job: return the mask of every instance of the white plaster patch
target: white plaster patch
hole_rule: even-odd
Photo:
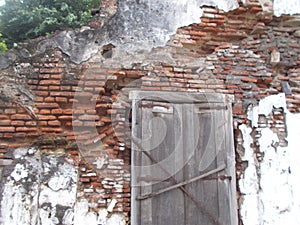
[[[286,100],[285,95],[284,93],[280,93],[280,94],[268,96],[260,101],[259,104],[259,108],[258,113],[261,115],[265,115],[265,116],[269,115],[272,111],[274,107],[277,108],[283,108],[285,113],[287,111],[286,104]]]
[[[212,6],[216,6],[218,9],[223,10],[226,12],[233,10],[239,7],[237,0],[201,0],[201,6],[203,5]]]
[[[254,106],[252,110],[251,110],[247,113],[247,117],[252,123],[252,127],[257,127],[258,125],[258,121],[259,115],[263,115],[267,116],[272,112],[273,108],[283,108],[284,112],[287,112],[287,109],[285,95],[284,93],[280,93],[280,94],[268,96],[260,101],[258,106]]]
[[[25,210],[26,206],[26,204],[23,199],[23,195],[24,189],[20,186],[22,185],[15,186],[13,181],[9,181],[11,182],[6,183],[4,190],[2,194],[3,196],[1,207],[1,224],[6,225],[13,225],[21,223],[19,224],[29,225],[30,223],[30,217],[29,212]],[[17,204],[14,204],[15,201]],[[13,199],[14,201],[10,201]]]
[[[105,163],[106,162],[106,158],[102,157],[99,157],[95,159],[97,160],[92,164],[95,164],[96,165],[96,169],[101,169]]]
[[[58,224],[71,225],[72,217],[67,214],[67,206],[72,210],[72,209],[76,201],[77,181],[77,174],[76,169],[67,163],[63,162],[60,156],[49,156],[41,157],[37,154],[29,157],[23,154],[24,150],[20,151],[15,151],[20,161],[16,166],[4,185],[2,194],[0,224],[3,225],[14,225],[18,224],[23,225],[30,225],[34,224],[47,225],[54,225]],[[65,216],[63,216],[63,212],[56,211],[62,209],[58,207],[66,208]],[[62,223],[63,218],[58,218],[59,215],[64,218],[65,223]],[[62,161],[62,165],[57,162]],[[29,155],[30,152],[26,151]]]
[[[243,196],[243,203],[241,206],[240,213],[245,225],[259,225],[259,197],[258,199],[259,185],[257,171],[256,166],[257,168],[257,162],[255,161],[255,157],[253,149],[251,148],[251,144],[253,144],[253,140],[251,136],[252,129],[243,124],[238,127],[242,133],[243,139],[243,145],[245,152],[242,160],[248,162],[248,167],[246,168],[242,177],[239,181],[239,185],[241,193]]]
[[[11,173],[11,177],[16,181],[18,182],[19,181],[22,179],[27,177],[28,175],[28,171],[23,164],[17,164],[15,167],[14,171]]]
[[[18,159],[24,157],[27,153],[27,149],[25,148],[18,148],[14,150],[13,154],[15,159]]]
[[[66,163],[64,163],[64,164],[60,166],[58,171],[51,177],[48,183],[49,186],[52,190],[57,191],[61,189],[66,189],[70,184],[72,180],[75,181],[77,176],[75,171],[73,167],[70,165]]]
[[[125,217],[123,214],[109,212],[108,209],[100,209],[97,214],[94,212],[90,212],[89,209],[89,204],[87,200],[86,199],[82,199],[76,203],[75,209],[74,224],[75,225],[79,225],[86,224],[86,221],[89,221],[89,225],[124,225],[126,224]],[[112,205],[116,204],[116,200],[112,200]]]
[[[261,163],[260,168],[261,175],[260,184],[261,189],[260,192],[261,205],[264,210],[261,219],[263,224],[279,225],[287,222],[287,217],[290,218],[289,221],[293,220],[290,213],[292,205],[294,191],[289,184],[289,178],[290,174],[289,167],[290,162],[289,155],[289,148],[275,148],[274,144],[280,141],[277,136],[273,131],[268,128],[264,128],[261,132],[261,136],[259,140],[260,146],[260,151],[264,153],[264,157]],[[287,224],[298,224],[294,222]]]
[[[287,124],[288,128],[288,135],[287,137],[289,149],[287,150],[289,154],[289,169],[290,174],[288,179],[288,183],[290,186],[293,194],[293,198],[291,200],[291,217],[286,221],[291,221],[287,224],[300,224],[300,182],[300,154],[299,148],[300,132],[299,125],[300,127],[300,114],[294,114],[288,113],[286,117]]]
[[[87,220],[89,224],[90,225],[98,225],[97,221],[97,217],[96,213],[92,212],[89,212],[89,205],[87,200],[85,199],[83,199],[77,202],[76,203],[74,213],[74,225],[79,225],[86,224]]]
[[[76,170],[70,165],[67,163],[63,163],[65,164],[60,165],[57,172],[49,179],[48,186],[44,184],[41,185],[41,188],[39,202],[41,204],[46,203],[50,203],[54,206],[58,204],[63,206],[67,206],[72,207],[74,204],[76,200],[76,196],[77,186],[76,184],[77,176]]]
[[[299,146],[300,132],[299,128],[300,122],[300,114],[291,114],[286,108],[286,101],[283,94],[270,96],[260,101],[259,106],[253,108],[253,112],[248,113],[248,117],[257,122],[259,114],[268,115],[272,112],[273,107],[279,108],[283,108],[286,113],[286,124],[288,147],[276,147],[279,142],[278,136],[274,131],[267,127],[258,129],[261,135],[258,139],[259,147],[259,151],[263,153],[263,158],[260,164],[256,164],[255,172],[253,162],[255,162],[255,155],[251,156],[253,150],[250,145],[253,141],[250,136],[252,129],[243,124],[239,128],[243,135],[245,154],[242,160],[247,160],[249,164],[239,184],[244,200],[241,206],[241,216],[244,225],[258,225],[262,224],[267,225],[300,224],[300,186],[299,182],[300,178],[300,155]],[[251,181],[257,181],[258,186],[252,185]],[[259,177],[257,172],[259,170]]]
[[[260,3],[264,12],[269,13],[271,13],[278,17],[282,15],[283,14],[292,15],[299,14],[300,12],[300,1],[298,0],[259,0]],[[243,3],[246,4],[247,0],[243,0]]]
[[[287,14],[291,15],[298,14],[300,13],[300,1],[298,0],[274,0],[274,15],[278,17],[282,15],[283,14]]]
[[[113,33],[117,38],[109,41],[116,46],[120,47],[122,52],[123,51],[134,53],[141,50],[149,51],[154,48],[157,47],[165,46],[170,39],[171,35],[175,34],[178,28],[201,22],[201,17],[203,13],[201,6],[213,6],[227,12],[235,9],[239,7],[238,0],[167,0],[163,1],[151,0],[141,0],[137,2],[134,0],[128,0],[119,4],[118,11],[115,18],[121,17],[120,26],[117,27],[124,27],[124,29],[112,29],[117,31]]]
[[[108,217],[106,224],[104,225],[124,225],[126,224],[124,215],[120,214],[113,214],[109,219]]]
[[[64,221],[62,221],[64,225],[73,225],[74,223],[74,211],[73,209],[69,209],[67,210],[66,211],[64,215],[63,220]]]
[[[41,223],[41,225],[55,225],[59,224],[59,221],[57,217],[55,217],[56,213],[56,208],[54,207],[44,207],[39,210],[39,215]]]

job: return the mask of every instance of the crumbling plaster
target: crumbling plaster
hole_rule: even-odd
[[[41,155],[37,149],[33,148],[19,148],[14,151],[14,159],[19,162],[14,166],[9,174],[3,187],[2,195],[2,199],[0,207],[0,225],[14,225],[18,224],[27,225],[54,225],[58,224],[69,225],[81,225],[87,222],[91,225],[121,225],[125,224],[124,214],[111,213],[117,201],[113,200],[107,209],[102,209],[98,212],[89,212],[90,203],[86,199],[82,198],[77,200],[77,176],[78,172],[76,167],[72,164],[72,160],[66,162],[64,156],[46,155]]]
[[[251,225],[268,224],[277,225],[285,223],[292,224],[300,224],[300,218],[298,214],[300,208],[300,204],[299,197],[300,193],[299,185],[300,155],[297,142],[300,137],[299,127],[300,121],[300,115],[291,113],[287,110],[285,98],[284,94],[278,94],[269,96],[261,100],[258,106],[250,108],[248,120],[252,121],[252,126],[244,124],[240,125],[239,128],[242,134],[243,140],[244,153],[242,157],[243,162],[247,162],[247,166],[239,183],[239,187],[242,195],[243,200],[240,211],[244,225]],[[285,114],[286,129],[288,134],[286,138],[288,143],[287,147],[282,147],[278,146],[279,141],[278,134],[268,126],[264,127],[259,127],[257,123],[260,116],[268,116],[272,112],[273,108],[282,108]],[[258,149],[255,149],[254,144],[257,138],[258,144]],[[258,160],[257,153],[262,154],[262,159]],[[254,130],[259,133],[259,136],[253,135]]]
[[[52,225],[61,223],[65,213],[68,209],[72,209],[76,201],[77,181],[77,171],[75,167],[64,160],[64,156],[53,155],[51,156],[41,155],[37,149],[33,148],[19,148],[14,151],[14,158],[17,163],[12,169],[12,172],[9,174],[3,187],[2,195],[0,223],[4,225],[13,225],[17,224],[28,225],[38,224],[45,225]]]

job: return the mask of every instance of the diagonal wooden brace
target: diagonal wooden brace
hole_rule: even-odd
[[[223,165],[217,168],[199,176],[193,178],[189,180],[182,182],[176,184],[166,188],[160,190],[152,193],[140,196],[139,196],[135,199],[139,200],[142,200],[156,196],[166,192],[183,186],[190,183],[194,182],[198,180],[203,179],[211,175],[219,172],[224,170],[226,167],[227,166],[223,164]]]

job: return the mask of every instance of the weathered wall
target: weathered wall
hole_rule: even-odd
[[[241,206],[241,214],[244,224],[281,224],[285,222],[292,224],[299,224],[298,210],[300,205],[297,197],[299,194],[299,188],[297,183],[299,166],[299,153],[295,144],[299,136],[298,125],[299,127],[299,114],[293,114],[288,111],[286,105],[286,100],[284,94],[279,94],[266,97],[266,98],[260,101],[259,105],[249,109],[248,124],[242,124],[238,127],[242,135],[244,151],[241,152],[243,162],[248,164],[239,182],[240,191],[244,195],[243,202]]]
[[[3,224],[13,224],[21,218],[25,224],[33,224],[40,219],[41,224],[75,224],[84,224],[87,219],[92,224],[124,224],[130,220],[130,103],[128,96],[129,91],[135,89],[147,90],[215,92],[234,95],[233,109],[238,187],[241,224],[282,224],[283,220],[295,224],[300,223],[296,213],[299,208],[297,178],[299,156],[296,150],[299,133],[294,125],[299,123],[300,99],[299,70],[300,65],[299,16],[272,17],[273,12],[278,16],[282,13],[295,12],[279,6],[283,2],[257,1],[197,1],[173,1],[157,4],[152,1],[122,1],[118,3],[111,1],[102,1],[100,15],[87,27],[73,31],[59,32],[48,39],[42,38],[20,45],[1,57],[0,112],[0,163],[2,179],[1,219]],[[68,201],[60,197],[68,189]],[[273,198],[284,192],[283,198]],[[20,218],[21,211],[25,216]],[[59,168],[69,168],[63,171]],[[52,196],[50,201],[46,196]],[[9,217],[9,212],[15,215]]]

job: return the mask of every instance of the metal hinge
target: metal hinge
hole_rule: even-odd
[[[222,180],[226,180],[226,179],[231,181],[232,179],[232,177],[231,176],[221,175],[220,176],[208,177],[207,177],[202,180],[215,180],[219,179]]]

